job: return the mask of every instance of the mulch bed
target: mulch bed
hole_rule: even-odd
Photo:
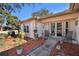
[[[61,53],[65,54],[63,55],[72,56],[79,56],[79,45],[77,44],[70,43],[66,42],[63,42],[61,45]],[[56,56],[57,54],[56,46],[61,43],[58,42],[55,46],[54,49],[53,47],[50,53],[50,56]]]
[[[62,46],[61,44],[62,49],[62,53],[64,53],[71,56],[79,56],[79,45],[77,44],[70,43],[66,42],[63,42]]]
[[[22,55],[26,55],[30,52],[35,48],[41,45],[44,44],[45,40],[44,39],[41,39],[39,38],[38,40],[31,40],[29,39],[28,42],[19,46],[18,46],[23,48],[23,52],[22,52]],[[18,47],[12,48],[13,49],[8,50],[1,53],[4,53],[4,54],[2,54],[3,55],[5,56],[5,55],[8,55],[8,56],[17,56],[16,49]],[[5,52],[5,53],[4,52]],[[1,54],[0,54],[1,55]]]

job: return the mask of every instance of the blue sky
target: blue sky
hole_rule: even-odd
[[[18,16],[20,20],[24,20],[29,18],[32,17],[32,12],[38,11],[39,10],[43,8],[44,9],[45,8],[49,10],[49,12],[56,13],[61,12],[69,8],[69,4],[67,3],[43,3],[41,4],[37,4],[34,6],[29,6],[25,5],[20,11],[21,12],[12,13],[13,15]]]

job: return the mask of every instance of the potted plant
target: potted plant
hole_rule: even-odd
[[[34,33],[37,33],[37,29],[34,29]]]
[[[21,31],[20,30],[19,37],[22,41],[23,40],[25,36],[25,33]]]
[[[61,46],[59,45],[57,45],[56,48],[59,52],[61,50]]]
[[[59,43],[56,47],[57,53],[59,55],[61,55],[61,47]]]
[[[37,29],[34,29],[34,34],[35,38],[38,38]]]
[[[16,53],[19,55],[21,55],[23,51],[23,48],[21,47],[17,47],[16,49]]]

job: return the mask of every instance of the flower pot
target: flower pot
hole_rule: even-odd
[[[56,48],[59,52],[61,50],[61,46],[59,45],[57,45]]]
[[[17,54],[20,55],[22,54],[23,50],[23,48],[20,48],[20,47],[16,49]]]

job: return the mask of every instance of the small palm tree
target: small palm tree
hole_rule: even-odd
[[[7,25],[11,25],[13,28],[14,30],[16,28],[16,24],[18,21],[18,17],[14,16],[8,16],[7,21]]]

